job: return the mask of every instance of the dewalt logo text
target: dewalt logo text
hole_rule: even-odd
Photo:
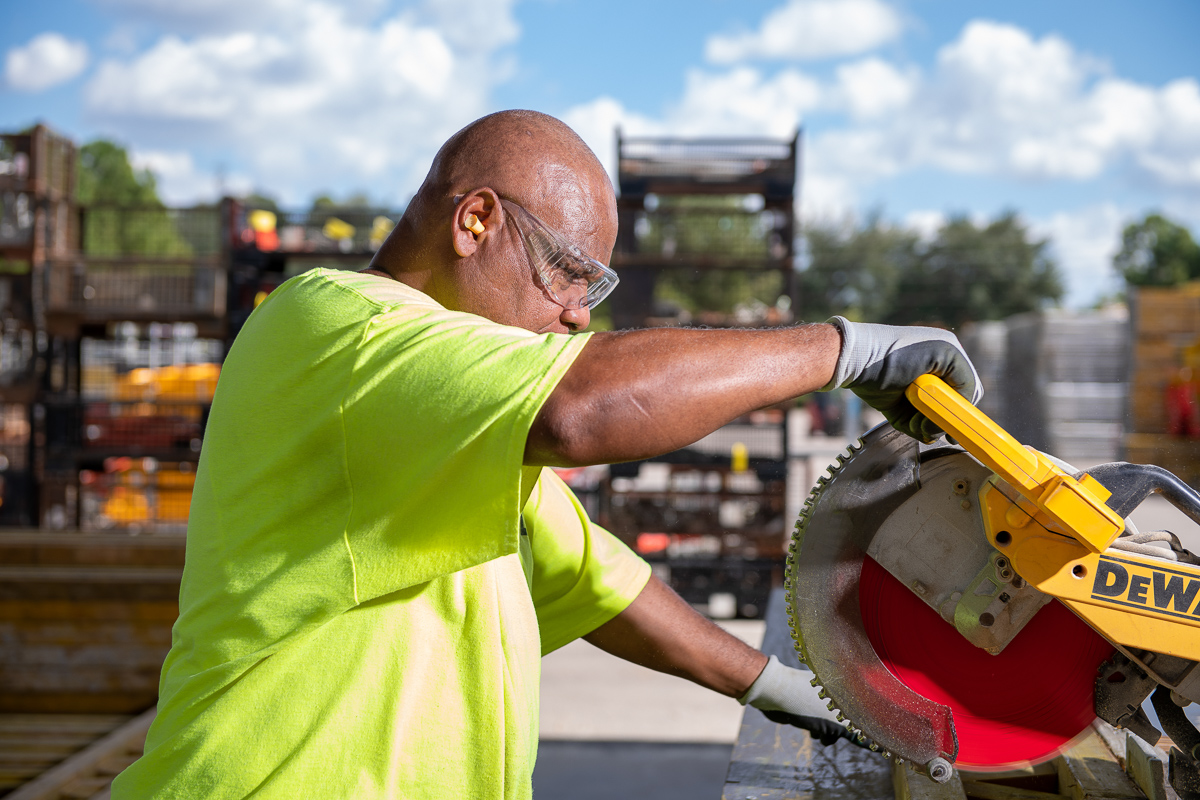
[[[1091,597],[1107,604],[1144,609],[1162,615],[1195,619],[1200,616],[1200,603],[1195,602],[1200,595],[1200,580],[1192,574],[1168,568],[1152,568],[1140,563],[1103,555],[1099,560],[1093,582]]]

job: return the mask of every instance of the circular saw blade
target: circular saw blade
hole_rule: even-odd
[[[878,657],[893,675],[918,694],[951,708],[959,746],[957,766],[974,771],[1006,770],[1047,760],[1069,748],[1090,726],[1094,718],[1094,685],[1098,667],[1113,654],[1114,647],[1056,600],[1041,609],[1002,652],[994,656],[971,644],[909,589],[867,555],[860,574],[859,597],[864,626]]]
[[[954,454],[966,455],[960,447],[919,448],[915,441],[883,424],[870,431],[834,463],[806,500],[790,544],[785,583],[789,623],[800,659],[815,673],[812,681],[846,725],[891,757],[929,766],[938,757],[973,771],[999,771],[1049,759],[1087,732],[1094,717],[1094,684],[1098,666],[1112,654],[1114,648],[1056,601],[1044,607],[998,657],[978,648],[869,556],[868,548],[891,514],[920,491],[923,464]]]

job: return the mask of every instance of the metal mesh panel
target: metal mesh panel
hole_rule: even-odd
[[[698,139],[694,140],[645,138],[621,139],[620,147],[619,170],[622,176],[660,176],[715,180],[778,173],[789,179],[794,174],[795,166],[793,146],[790,141],[763,139]]]
[[[141,402],[115,402],[99,403],[47,402],[47,445],[55,455],[68,455],[74,460],[98,459],[110,455],[166,454],[170,451],[199,454],[208,405],[199,403]]]
[[[12,403],[0,403],[0,473],[11,471],[16,472],[28,469],[28,460],[30,436],[29,408],[24,404]]]
[[[27,247],[32,245],[34,221],[34,197],[31,193],[8,190],[0,192],[0,246],[13,247]]]
[[[84,530],[126,530],[132,532],[185,533],[195,477],[194,465],[189,462],[169,463],[151,459],[112,458],[106,461],[102,470],[85,470],[80,473],[80,528]]]
[[[200,260],[216,257],[220,250],[220,218],[218,208],[186,208],[143,207],[135,208],[97,206],[80,209],[82,234],[81,251],[85,257],[108,258],[146,256],[162,259]]]
[[[672,207],[653,210],[628,210],[621,214],[620,224],[632,228],[632,252],[619,252],[619,262],[636,262],[644,265],[682,261],[694,267],[714,266],[733,267],[749,263],[758,266],[781,262],[789,256],[785,238],[790,225],[786,214],[782,210],[770,209],[754,211],[738,208],[684,208]]]
[[[110,318],[114,316],[156,317],[173,316],[221,316],[225,311],[226,270],[213,264],[146,260],[134,262],[108,262],[96,260],[85,263],[54,263],[47,267],[47,311],[79,314],[94,318]]]
[[[195,327],[185,323],[176,325],[154,324],[148,326],[155,335],[147,337],[127,336],[111,339],[84,338],[81,342],[81,395],[87,400],[132,401],[211,402],[225,345],[221,340],[195,338]],[[115,327],[139,334],[138,326],[123,324]]]

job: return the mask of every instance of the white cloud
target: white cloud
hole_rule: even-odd
[[[667,110],[662,119],[654,119],[628,111],[619,101],[607,96],[572,107],[562,117],[590,146],[615,179],[615,131],[619,126],[628,135],[729,136],[764,136],[784,138],[794,135],[799,127],[804,113],[821,102],[821,89],[817,81],[797,70],[787,69],[770,78],[749,67],[738,67],[725,72],[693,70],[687,74],[683,96]]]
[[[903,226],[915,230],[924,241],[932,241],[947,221],[947,216],[942,210],[915,210],[906,214],[903,219]]]
[[[656,117],[630,115],[617,100],[606,98],[577,106],[566,114],[567,122],[597,130],[588,140],[610,164],[613,127],[619,123],[646,133],[678,135],[789,135],[807,115],[826,115],[806,143],[802,194],[805,214],[833,218],[852,210],[865,188],[883,179],[920,171],[1043,182],[1055,181],[1088,182],[1103,175],[1130,173],[1177,197],[1195,196],[1200,186],[1200,83],[1190,77],[1156,87],[1114,77],[1105,65],[1052,35],[1037,39],[1015,26],[980,20],[967,24],[959,36],[941,49],[930,71],[899,66],[874,56],[837,65],[832,79],[822,82],[790,66],[769,74],[742,65],[723,70],[693,70],[687,73],[683,95]],[[1059,228],[1077,243],[1084,240],[1060,223]],[[1070,253],[1085,252],[1080,243]]]
[[[1138,84],[1112,76],[1100,62],[1076,51],[1062,39],[1050,35],[1038,40],[1014,26],[985,21],[969,22],[957,39],[943,47],[930,74],[900,69],[874,58],[838,67],[836,81],[823,88],[824,108],[846,110],[850,123],[827,130],[813,141],[814,154],[862,184],[922,167],[963,175],[986,175],[1020,179],[1088,181],[1115,170],[1133,169],[1163,187],[1200,188],[1200,83],[1189,77],[1159,87]]]
[[[867,52],[898,37],[903,27],[900,17],[892,7],[879,0],[789,0],[786,4],[767,13],[757,31],[711,36],[706,43],[706,57],[713,63],[726,64],[755,59],[819,59]]]
[[[222,194],[243,195],[252,191],[253,183],[247,176],[239,174],[227,175],[218,175],[216,171],[206,171],[198,168],[190,152],[175,150],[135,150],[130,153],[130,160],[133,167],[139,170],[149,170],[156,177],[158,196],[168,204],[184,205],[199,202],[210,202],[218,199]]]
[[[752,135],[786,137],[796,133],[804,114],[821,103],[822,89],[816,80],[794,69],[785,69],[770,77],[765,77],[757,70],[747,67],[736,67],[726,72],[689,71],[682,100],[668,111],[666,123],[673,130],[685,135]]]
[[[1010,175],[1027,178],[1089,180],[1122,163],[1138,164],[1162,181],[1164,165],[1178,182],[1200,184],[1200,170],[1193,176],[1187,163],[1200,156],[1200,97],[1195,79],[1180,80],[1159,89],[1109,76],[1103,66],[1052,35],[1037,41],[1018,27],[977,20],[967,25],[959,39],[941,49],[936,70],[914,101],[900,138],[906,139],[913,161],[965,173]]]
[[[34,37],[27,45],[10,49],[5,57],[5,82],[9,87],[26,92],[39,92],[70,80],[80,74],[87,66],[89,55],[87,45],[80,41],[72,41],[55,32],[47,32]]]
[[[271,0],[269,5],[289,11],[285,22],[190,37],[167,35],[133,58],[109,58],[101,63],[85,91],[86,108],[91,116],[147,149],[193,145],[229,148],[259,185],[270,186],[291,202],[302,201],[313,186],[389,182],[393,201],[419,183],[434,151],[454,131],[487,111],[491,88],[506,75],[501,50],[518,36],[509,1],[464,0],[455,6],[460,21],[449,20],[444,4],[434,3],[375,21],[366,13],[320,0]],[[124,4],[166,9],[174,7],[158,0],[119,0]],[[212,6],[226,6],[233,0],[217,0]],[[356,6],[374,7],[365,0]]]
[[[853,118],[860,119],[877,118],[907,106],[910,102],[918,86],[918,76],[914,70],[904,71],[882,60],[874,57],[842,65],[837,68],[837,82],[834,91]]]
[[[302,28],[307,0],[256,0],[250,3],[243,0],[209,0],[186,2],[175,0],[96,0],[98,4],[141,23],[151,22],[173,33],[226,33],[252,29],[282,31]],[[387,0],[340,0],[339,6],[355,18],[372,17],[384,8]]]
[[[1132,215],[1123,212],[1113,204],[1105,203],[1071,211],[1058,212],[1045,219],[1031,221],[1031,233],[1051,240],[1051,252],[1059,265],[1066,288],[1065,305],[1074,308],[1090,307],[1103,296],[1113,294],[1123,288],[1123,282],[1112,267],[1112,257],[1119,248],[1121,232]]]

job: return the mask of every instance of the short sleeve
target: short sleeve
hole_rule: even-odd
[[[353,562],[358,603],[517,552],[523,458],[527,435],[538,412],[586,342],[587,335],[536,334],[425,303],[407,303],[378,314],[366,325],[343,401],[347,467],[352,496],[346,538]]]
[[[543,655],[591,632],[620,613],[636,598],[650,578],[651,567],[613,535],[589,519],[578,500],[562,480],[551,469],[545,469],[523,512],[533,555],[532,595],[539,625]]]

